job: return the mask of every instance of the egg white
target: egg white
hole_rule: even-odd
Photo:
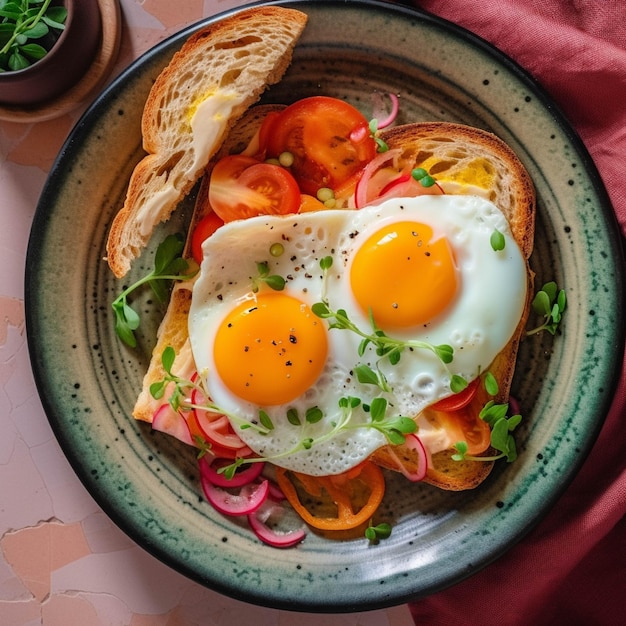
[[[368,404],[376,395],[387,398],[390,415],[417,416],[424,407],[450,394],[450,376],[455,373],[471,380],[487,367],[512,336],[523,310],[526,297],[526,266],[503,215],[492,203],[480,197],[443,195],[389,200],[378,206],[357,210],[332,210],[288,216],[261,216],[226,224],[204,242],[201,272],[194,286],[189,322],[189,332],[195,362],[214,403],[231,415],[237,434],[257,453],[284,467],[317,476],[341,473],[370,456],[372,452],[386,443],[383,433],[366,426],[371,420],[360,406],[350,414],[344,428],[337,431],[336,423],[347,418],[338,405],[339,398],[354,395]],[[255,299],[250,287],[259,262],[267,262],[270,272],[286,279],[285,291],[311,306],[325,298],[332,310],[345,309],[350,319],[366,332],[371,329],[369,317],[356,305],[349,283],[350,259],[370,234],[384,224],[413,218],[446,235],[455,250],[462,285],[450,309],[426,326],[387,333],[402,339],[418,339],[433,345],[448,344],[454,348],[454,360],[447,368],[431,351],[420,349],[404,352],[398,364],[378,363],[392,389],[383,393],[377,386],[359,383],[352,369],[361,362],[376,368],[378,358],[370,348],[361,358],[357,352],[361,337],[347,330],[328,330],[328,359],[320,378],[303,396],[288,404],[262,407],[273,423],[273,430],[264,434],[257,429],[260,408],[238,398],[220,381],[213,355],[214,332],[231,309],[243,299]],[[488,241],[495,227],[505,235],[505,249],[496,253]],[[305,412],[314,405],[322,409],[324,418],[312,425],[304,421]],[[303,424],[296,427],[285,418],[289,408],[296,408]],[[320,259],[331,255],[334,264],[326,277],[320,267]],[[273,244],[281,244],[284,252],[276,257],[269,252]],[[314,440],[310,448],[294,451],[305,438]],[[240,429],[241,421],[253,424],[252,428]]]

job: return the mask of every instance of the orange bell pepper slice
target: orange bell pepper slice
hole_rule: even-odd
[[[385,483],[383,474],[380,468],[370,461],[366,461],[341,475],[320,477],[307,475],[277,467],[276,478],[280,488],[291,505],[307,524],[321,530],[347,530],[355,528],[368,521],[379,507],[385,493]],[[299,493],[310,495],[317,499],[324,497],[331,500],[336,505],[337,513],[336,517],[323,517],[309,510],[302,501]]]

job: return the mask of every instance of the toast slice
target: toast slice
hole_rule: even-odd
[[[268,86],[279,81],[290,63],[293,49],[306,24],[307,16],[300,11],[279,7],[256,7],[235,14],[201,30],[189,38],[157,78],[147,99],[142,119],[143,146],[147,154],[136,166],[131,177],[124,205],[113,220],[107,243],[107,258],[110,268],[117,277],[123,277],[147,243],[156,225],[168,219],[178,203],[191,189],[231,128]]]
[[[509,221],[513,235],[527,261],[532,251],[534,230],[535,198],[533,185],[523,165],[509,147],[491,133],[461,125],[437,122],[433,123],[417,123],[388,129],[382,136],[391,149],[401,148],[401,159],[415,167],[426,167],[450,193],[473,193],[477,189],[501,208]],[[158,342],[133,414],[136,418],[151,421],[156,403],[149,394],[149,385],[162,377],[161,354],[166,345],[173,345],[178,356],[173,369],[178,372],[188,367],[190,351],[187,330],[187,314],[191,299],[191,284],[177,284],[174,290],[171,304],[159,330]],[[475,488],[487,477],[493,466],[493,462],[455,461],[451,459],[451,449],[432,454],[425,481],[442,489],[455,491]],[[510,341],[495,359],[489,370],[499,383],[498,403],[507,401],[514,372],[518,346],[526,324],[532,297],[533,274],[527,266],[528,283],[526,308]],[[271,106],[261,106],[250,109],[226,139],[215,160],[227,154],[242,152],[253,137]],[[388,446],[376,451],[371,458],[382,467],[398,471],[398,458],[408,472],[416,470],[417,459],[411,451],[401,446],[394,446],[392,455]],[[211,209],[206,199],[210,164],[202,180],[191,227]],[[478,413],[489,398],[482,385],[470,405]],[[437,414],[428,409],[430,419],[436,422]],[[186,255],[190,255],[188,243]]]
[[[518,347],[526,325],[533,295],[533,274],[527,262],[533,250],[535,215],[535,193],[531,178],[522,163],[510,147],[496,136],[483,130],[458,124],[443,122],[426,122],[393,127],[382,132],[381,137],[391,149],[401,148],[401,162],[426,169],[448,193],[474,193],[477,187],[504,213],[510,226],[512,234],[526,260],[528,281],[526,306],[518,325],[509,342],[496,358],[489,369],[498,382],[499,391],[494,400],[498,403],[507,403],[515,369]],[[424,481],[443,489],[456,491],[474,488],[486,478],[493,466],[493,462],[455,461],[451,459],[452,451],[446,450],[433,455]],[[417,466],[416,454],[401,446],[393,451],[408,471],[414,471]],[[398,466],[387,446],[374,453],[372,460],[384,467],[397,470]],[[477,414],[489,398],[481,385],[470,406]],[[431,411],[428,417],[436,422],[437,416]],[[492,454],[488,449],[483,456]]]

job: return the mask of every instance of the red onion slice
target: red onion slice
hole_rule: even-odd
[[[153,429],[170,435],[189,445],[195,445],[189,430],[186,420],[180,413],[175,411],[168,403],[160,406],[154,414],[152,424]]]
[[[300,542],[306,537],[306,531],[302,528],[295,529],[284,532],[275,531],[268,526],[266,522],[273,517],[281,517],[284,511],[282,506],[274,502],[268,500],[255,512],[248,515],[248,520],[251,527],[258,538],[265,543],[273,547],[280,548],[288,548],[293,546]]]
[[[393,178],[387,178],[379,185],[373,186],[372,181],[375,174],[383,168],[393,164],[402,151],[394,149],[376,155],[367,165],[357,183],[355,191],[355,204],[356,208],[361,208],[367,205],[377,198],[380,192]],[[392,177],[398,176],[397,172],[392,172]]]
[[[267,480],[246,484],[236,493],[232,493],[213,484],[203,475],[201,475],[201,483],[205,496],[215,509],[221,513],[231,516],[238,516],[251,514],[259,508],[267,498],[269,484]]]
[[[393,93],[389,93],[388,95],[392,103],[392,107],[390,112],[387,117],[383,118],[382,120],[378,120],[378,128],[379,130],[387,127],[391,125],[395,120],[398,114],[399,108],[399,100],[397,96]]]
[[[418,463],[415,472],[409,472],[397,456],[393,450],[393,445],[388,448],[390,454],[395,461],[402,474],[409,480],[413,482],[417,482],[423,480],[426,475],[428,467],[428,454],[421,440],[414,434],[408,434],[405,438],[404,446],[411,450],[416,452],[418,456]]]
[[[242,468],[238,470],[232,478],[227,478],[224,474],[219,472],[218,469],[232,463],[230,459],[207,458],[205,455],[199,460],[200,475],[216,486],[222,488],[239,488],[256,480],[262,472],[264,466],[264,462],[259,462],[249,463]]]

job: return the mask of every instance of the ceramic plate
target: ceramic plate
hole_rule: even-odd
[[[34,221],[27,262],[27,320],[33,368],[45,409],[67,457],[97,502],[139,544],[173,568],[215,590],[252,603],[295,610],[340,612],[380,608],[424,596],[468,577],[504,553],[548,510],[581,465],[602,423],[612,395],[623,341],[617,229],[605,193],[592,163],[579,140],[538,86],[505,56],[458,27],[413,10],[372,2],[328,3],[319,1],[294,3],[311,17],[286,78],[263,97],[267,102],[288,102],[297,97],[324,94],[346,98],[370,116],[374,93],[394,92],[401,96],[401,121],[452,120],[492,130],[512,146],[532,174],[538,193],[537,237],[532,262],[538,284],[553,279],[566,288],[570,306],[560,336],[540,336],[524,342],[513,388],[526,418],[517,435],[520,457],[513,465],[500,464],[482,487],[470,493],[448,493],[391,476],[381,516],[394,524],[391,538],[372,546],[364,539],[330,542],[311,533],[299,547],[281,551],[259,544],[245,525],[220,516],[202,499],[193,450],[129,418],[162,313],[147,294],[141,305],[144,320],[138,350],[128,350],[115,338],[110,302],[122,287],[103,262],[105,238],[113,215],[120,207],[131,170],[141,156],[139,119],[149,88],[162,67],[199,24],[181,32],[144,55],[110,86],[77,124],[51,172]],[[126,284],[151,270],[154,244],[134,266]],[[153,240],[180,228],[189,212],[190,200]]]

